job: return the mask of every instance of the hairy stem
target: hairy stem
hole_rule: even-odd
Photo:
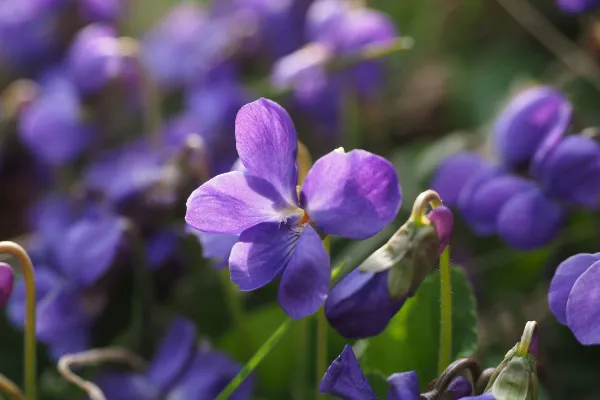
[[[452,292],[450,266],[450,249],[447,245],[440,257],[440,339],[438,365],[438,372],[442,373],[451,362],[452,352]]]

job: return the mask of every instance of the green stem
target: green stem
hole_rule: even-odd
[[[34,268],[30,259],[26,251],[15,242],[4,241],[0,243],[0,253],[7,253],[15,256],[18,260],[21,266],[25,283],[26,297],[25,336],[24,352],[25,360],[25,371],[24,369],[26,395],[28,400],[36,400],[36,360],[36,299],[35,276]]]
[[[215,400],[225,400],[229,398],[243,381],[249,376],[265,357],[279,341],[292,325],[292,319],[288,317],[284,321],[277,329],[258,350],[246,364],[238,374],[219,395]]]
[[[449,246],[446,246],[440,257],[440,295],[441,299],[440,304],[440,340],[438,366],[438,372],[441,374],[451,362],[452,352],[452,295]]]

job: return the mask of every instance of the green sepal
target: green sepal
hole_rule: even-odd
[[[504,367],[500,370],[496,380],[493,384],[491,392],[496,400],[532,400],[536,399],[535,392],[536,381],[535,374],[535,360],[528,356],[524,357],[516,356],[510,359]]]

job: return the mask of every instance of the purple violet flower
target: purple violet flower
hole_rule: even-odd
[[[327,393],[343,400],[377,400],[362,370],[351,346],[346,345],[341,353],[332,363],[322,379],[319,389],[321,393]],[[387,400],[419,400],[420,394],[419,381],[415,371],[392,374],[387,380],[390,386],[387,396]],[[448,390],[453,392],[454,398],[465,400],[494,400],[493,396],[489,393],[478,396],[470,396],[472,389],[469,383],[464,378],[460,377],[450,383]],[[465,384],[469,384],[468,390],[465,390]]]
[[[470,179],[482,170],[487,167],[487,163],[481,155],[471,152],[460,152],[445,159],[441,162],[432,180],[430,187],[438,193],[443,200],[444,204],[450,206],[455,206],[458,202],[460,193]]]
[[[49,345],[52,358],[57,359],[64,354],[82,351],[89,347],[92,327],[95,320],[103,310],[108,299],[101,294],[90,290],[112,265],[119,250],[123,247],[125,228],[123,221],[117,216],[94,207],[87,210],[80,216],[64,213],[68,205],[60,203],[59,198],[53,198],[41,206],[38,212],[37,250],[32,252],[32,257],[36,270],[37,319],[36,334],[39,340]],[[9,318],[15,326],[23,326],[25,314],[25,289],[24,282],[21,278],[16,284],[14,293],[9,302]]]
[[[591,345],[600,344],[600,314],[598,306],[598,299],[600,295],[600,253],[592,254],[583,253],[573,256],[564,261],[558,266],[549,288],[548,300],[550,309],[560,323],[568,326],[579,342],[585,345]]]
[[[85,172],[85,184],[88,189],[103,193],[110,202],[116,205],[121,205],[128,200],[144,193],[164,179],[165,169],[165,156],[145,141],[137,140],[117,149],[111,150],[104,153],[91,163]],[[165,193],[164,201],[171,202],[174,194],[170,193]]]
[[[243,290],[254,290],[267,284],[281,274],[278,301],[287,314],[294,318],[301,318],[316,312],[326,299],[330,277],[329,259],[317,230],[324,233],[356,239],[362,239],[372,236],[392,221],[399,209],[401,194],[397,176],[391,163],[381,157],[362,150],[356,150],[346,153],[338,149],[317,160],[308,174],[298,196],[297,189],[297,136],[292,122],[286,111],[276,103],[264,98],[243,106],[236,118],[236,144],[241,161],[248,172],[234,171],[217,176],[195,190],[187,201],[186,222],[196,229],[205,232],[240,235],[240,241],[233,248],[229,262],[232,281]]]
[[[114,28],[108,25],[97,23],[87,26],[78,32],[74,39],[68,54],[68,64],[69,72],[80,91],[86,94],[94,93],[101,90],[114,80],[132,75],[134,68],[132,61],[124,56]]]
[[[167,398],[174,400],[209,400],[214,399],[239,370],[240,366],[226,355],[217,351],[198,348],[195,326],[189,321],[178,316],[171,323],[161,341],[147,370],[143,373],[103,372],[97,377],[96,381],[108,399],[113,400],[156,400]],[[251,398],[253,386],[252,378],[247,378],[238,388],[230,398],[234,400],[245,400]]]
[[[596,0],[556,0],[558,6],[563,12],[572,14],[581,13],[585,12],[590,11],[600,6],[600,1]]]
[[[43,82],[41,88],[39,96],[28,106],[23,110],[19,120],[20,137],[22,141],[34,155],[40,158],[42,162],[52,165],[62,165],[71,161],[85,151],[91,143],[93,138],[93,130],[91,126],[82,120],[82,108],[76,89],[71,82],[59,74],[55,74]]]
[[[523,91],[513,98],[497,119],[494,128],[494,137],[497,150],[505,163],[510,166],[516,166],[529,162],[543,142],[549,137],[562,135],[568,128],[571,121],[572,107],[568,100],[559,92],[553,88],[545,86],[536,86]]]
[[[544,158],[541,162],[537,178],[545,193],[552,198],[592,209],[598,208],[600,204],[600,145],[592,139],[579,135],[573,135],[565,138],[556,145]]]

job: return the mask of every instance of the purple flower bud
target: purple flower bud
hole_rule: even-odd
[[[596,0],[556,0],[558,6],[563,12],[568,13],[573,13],[571,14],[586,12],[592,10],[600,5],[600,1]]]
[[[365,338],[375,336],[383,331],[391,319],[400,309],[408,296],[395,300],[391,299],[388,290],[388,283],[389,271],[374,273],[362,272],[358,268],[349,274],[330,290],[324,309],[327,318],[332,327],[340,334],[348,339]]]
[[[465,218],[475,232],[480,235],[491,235],[497,232],[497,219],[500,212],[506,203],[514,196],[527,190],[535,187],[533,183],[519,177],[508,174],[500,169],[493,168],[486,171],[482,171],[472,180],[461,194],[459,203],[459,207]]]
[[[594,254],[580,254],[570,257],[559,265],[552,280],[549,291],[548,300],[550,309],[560,323],[568,326],[579,341],[585,345],[591,345],[600,344],[600,313],[597,306],[598,298],[598,290],[600,283],[600,253]]]
[[[105,22],[117,20],[123,11],[124,1],[120,0],[81,0],[79,5],[82,16],[86,21],[95,22]]]
[[[83,93],[91,93],[101,90],[110,82],[122,77],[133,70],[132,61],[123,56],[114,28],[100,23],[89,25],[81,30],[76,36],[68,55],[68,68],[74,82]]]
[[[12,268],[8,264],[0,262],[0,308],[4,306],[7,302],[12,292],[14,281],[14,273]]]
[[[534,187],[510,198],[502,208],[497,218],[497,225],[498,235],[507,243],[516,249],[529,250],[548,244],[561,228],[565,218],[565,211],[563,207],[545,196],[538,188]]]
[[[81,120],[81,105],[75,88],[67,79],[55,77],[45,82],[38,98],[28,107],[23,112],[19,122],[20,138],[30,151],[44,162],[53,165],[62,165],[72,160],[83,152],[91,143],[93,136],[92,128]]]
[[[427,214],[427,218],[431,221],[435,228],[440,241],[439,253],[441,254],[445,247],[449,244],[451,235],[452,234],[454,221],[453,214],[451,210],[444,206],[435,207],[431,212]]]
[[[471,152],[460,152],[445,159],[441,162],[434,176],[430,187],[438,193],[446,205],[453,206],[458,203],[459,196],[463,188],[471,178],[477,174],[486,167],[486,161],[479,154]]]
[[[600,206],[600,145],[593,140],[580,135],[573,135],[565,138],[551,151],[547,155],[540,165],[539,172],[536,176],[545,192],[549,196],[569,203],[594,209]]]
[[[567,129],[571,120],[572,107],[568,100],[559,92],[551,87],[543,86],[536,86],[523,91],[513,98],[499,116],[494,127],[495,143],[498,151],[504,162],[511,166],[514,166],[529,162],[543,142],[549,137],[562,135]]]

